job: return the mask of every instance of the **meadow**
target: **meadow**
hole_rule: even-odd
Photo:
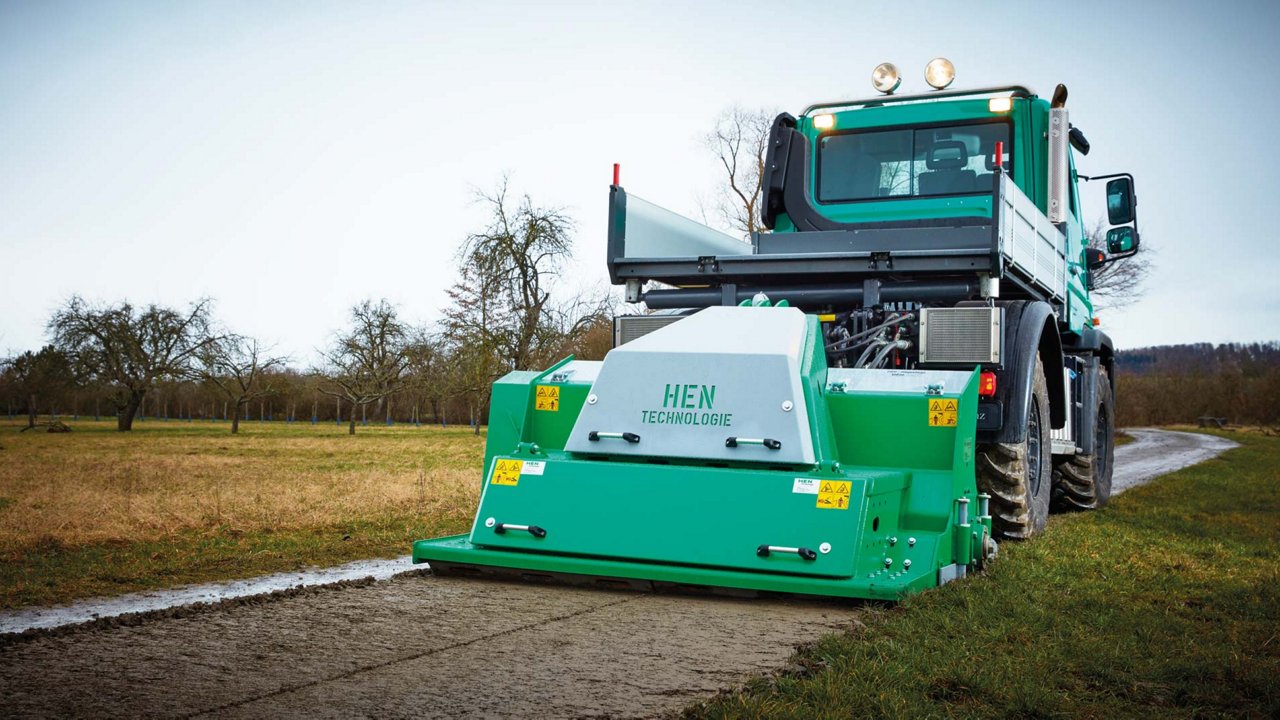
[[[0,420],[0,609],[37,604],[339,563],[347,560],[407,554],[414,539],[463,531],[469,526],[478,495],[484,438],[465,426],[449,427],[369,424],[348,437],[345,425],[246,421],[234,436],[226,423],[146,420],[129,433],[115,432],[114,422],[70,421],[71,433],[21,432],[22,422]]]

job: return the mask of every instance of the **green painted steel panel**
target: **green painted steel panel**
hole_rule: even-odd
[[[534,391],[529,394],[531,427],[528,440],[548,449],[563,449],[578,417],[591,387],[589,383],[573,382],[554,383],[545,381],[537,381],[534,386]],[[538,386],[555,388],[558,401],[554,410],[535,408]]]
[[[936,586],[938,582],[938,569],[927,561],[915,562],[910,569],[904,569],[901,560],[917,556],[926,560],[930,552],[919,543],[913,549],[900,542],[901,557],[891,566],[851,578],[828,578],[800,575],[740,571],[694,566],[649,563],[482,548],[471,544],[465,534],[415,542],[413,553],[414,563],[439,561],[467,565],[517,569],[535,573],[558,574],[564,573],[597,578],[624,578],[695,587],[719,587],[771,592],[892,600]]]
[[[954,122],[967,122],[996,119],[1007,117],[1009,113],[992,113],[989,108],[988,98],[975,99],[952,99],[938,102],[889,104],[880,107],[866,106],[835,112],[835,126],[833,130],[819,131],[813,127],[811,118],[804,118],[801,128],[812,139],[818,132],[836,132],[853,129],[892,126],[923,126],[944,124]],[[1026,100],[1016,99],[1015,105]],[[825,114],[824,110],[814,114]]]
[[[493,457],[498,454],[514,452],[522,440],[527,417],[533,402],[530,398],[531,384],[541,373],[526,371],[516,371],[507,374],[492,384],[485,453],[485,467],[489,466]]]
[[[941,532],[946,529],[954,511],[949,499],[968,497],[973,501],[976,516],[976,487],[974,471],[974,440],[976,429],[977,383],[979,370],[975,368],[961,392],[930,396],[895,393],[832,393],[827,396],[831,427],[835,429],[840,460],[847,465],[898,468],[908,470],[912,479],[903,501],[905,530],[921,532]],[[949,400],[957,402],[957,425],[929,425],[930,403]]]
[[[832,426],[839,428],[836,439],[840,460],[846,464],[875,466],[949,470],[952,464],[957,428],[935,427],[928,425],[928,408],[930,400],[943,398],[960,400],[958,396],[905,396],[898,394],[833,394],[827,397]]]
[[[804,393],[816,459],[820,467],[831,468],[830,463],[838,460],[834,436],[831,425],[827,422],[826,397],[823,391],[826,385],[828,368],[823,334],[821,324],[816,315],[808,315],[807,320],[807,331],[809,340],[805,348],[801,359],[802,389]]]
[[[868,483],[892,479],[898,488],[903,487],[903,474],[889,471],[856,471],[839,478],[799,472],[685,466],[632,462],[547,459],[539,475],[521,474],[515,485],[495,484],[491,468],[470,542],[483,546],[736,568],[750,570],[848,577],[854,573]],[[814,478],[820,490],[826,484],[849,483],[848,505],[843,509],[818,507],[819,494],[796,492],[796,478]],[[826,542],[831,552],[818,554],[817,560],[806,561],[793,554],[756,555],[760,544],[818,549]],[[547,533],[542,539],[517,530],[499,534],[486,524],[489,517],[500,523],[541,526]],[[897,515],[902,492],[887,494],[893,505],[884,512]]]
[[[982,526],[956,527],[956,497],[976,498],[973,469],[977,372],[971,372],[961,392],[931,397],[959,402],[959,422],[949,428],[928,423],[928,396],[906,392],[829,392],[820,325],[811,317],[800,369],[817,461],[812,466],[772,467],[748,463],[620,459],[560,450],[589,389],[585,382],[549,383],[550,373],[512,373],[495,384],[481,503],[470,536],[416,542],[414,560],[735,588],[869,598],[893,598],[937,585],[939,568],[970,558]],[[848,482],[848,509],[818,508],[819,496],[796,481]],[[820,551],[813,561],[782,551],[759,556],[756,548],[764,544]],[[555,412],[538,409],[537,388],[557,387],[558,406]],[[547,532],[540,538],[519,529],[496,534],[495,523],[538,526]],[[498,462],[521,461],[519,472],[498,471]]]
[[[992,218],[992,198],[989,192],[982,195],[939,197],[903,198],[888,200],[870,200],[825,204],[813,203],[822,215],[836,222],[851,223],[865,223],[922,220],[945,218]]]

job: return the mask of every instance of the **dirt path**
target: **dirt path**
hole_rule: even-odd
[[[354,716],[643,716],[708,695],[748,674],[781,666],[796,643],[848,625],[858,611],[850,605],[668,596],[419,577],[399,578],[367,587],[331,590],[257,606],[247,605],[181,618],[42,639],[6,648],[0,655],[0,704],[7,714],[118,716],[140,715],[245,717]]]
[[[1239,445],[1231,440],[1203,434],[1163,430],[1152,428],[1127,428],[1123,431],[1132,436],[1135,442],[1116,448],[1115,467],[1113,478],[1113,494],[1144,484],[1155,478],[1182,468],[1202,462]]]
[[[410,576],[362,586],[322,590],[264,602],[247,602],[180,617],[159,618],[131,626],[102,626],[11,644],[0,649],[0,706],[5,716],[413,717],[500,716],[583,717],[638,717],[674,710],[755,673],[780,668],[796,645],[856,622],[857,604],[798,600],[748,600],[627,593]],[[1116,488],[1123,489],[1167,471],[1170,457],[1184,458],[1178,466],[1200,461],[1227,448],[1226,441],[1196,434],[1137,430],[1135,442],[1117,450]]]

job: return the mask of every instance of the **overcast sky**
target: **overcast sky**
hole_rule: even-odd
[[[1048,97],[1058,81],[1070,87],[1071,120],[1088,134],[1094,152],[1078,162],[1085,175],[1129,170],[1137,179],[1140,227],[1158,265],[1143,299],[1126,310],[1102,312],[1103,326],[1120,346],[1280,339],[1280,290],[1275,212],[1280,189],[1277,79],[1280,68],[1280,3],[1042,3],[510,2],[0,2],[0,353],[40,346],[49,314],[74,293],[96,300],[183,305],[200,296],[214,297],[218,319],[236,331],[258,336],[305,365],[360,299],[386,297],[416,323],[437,319],[454,276],[456,247],[486,219],[473,194],[506,174],[538,204],[563,207],[577,222],[574,283],[605,283],[604,228],[611,163],[620,162],[627,191],[693,217],[718,181],[714,160],[698,143],[718,113],[732,104],[799,111],[813,101],[871,96],[870,71],[880,61],[894,61],[906,74],[902,92],[924,91],[923,68],[932,56],[948,56],[957,66],[956,88],[1018,83]],[[1102,216],[1099,197],[1085,195],[1085,218]]]

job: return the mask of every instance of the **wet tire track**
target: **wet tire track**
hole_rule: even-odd
[[[184,717],[198,717],[270,699],[278,696],[303,690],[320,684],[349,679],[361,674],[373,671],[396,664],[418,660],[434,654],[446,652],[495,639],[525,630],[572,618],[623,603],[634,601],[636,598],[624,598],[599,606],[585,609],[539,621],[515,628],[495,633],[441,648],[427,650],[410,655],[362,667],[332,676],[313,680],[292,686],[284,687],[278,690],[255,697],[245,698],[225,705],[194,713]]]

